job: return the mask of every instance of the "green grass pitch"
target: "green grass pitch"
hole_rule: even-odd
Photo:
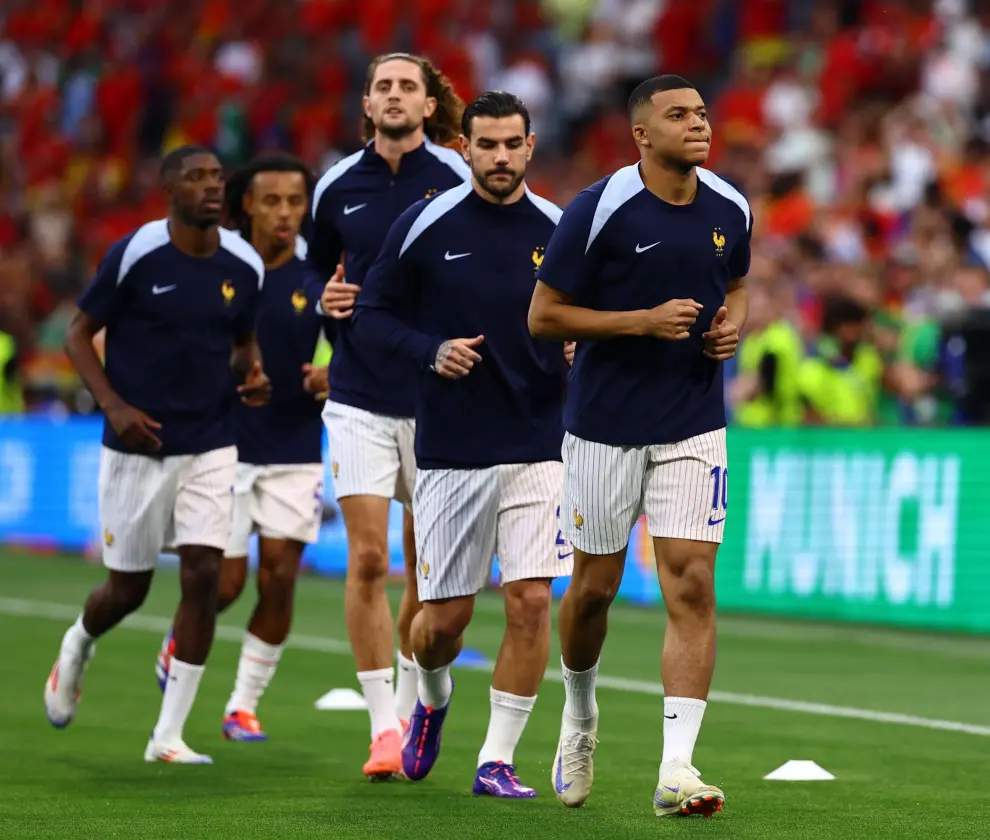
[[[558,679],[546,682],[517,755],[520,777],[540,791],[537,800],[504,802],[470,796],[475,760],[487,727],[489,675],[482,670],[458,669],[458,688],[445,731],[443,753],[432,775],[421,783],[370,784],[360,773],[369,738],[366,712],[318,712],[313,702],[332,687],[358,687],[346,646],[340,582],[306,579],[300,581],[294,636],[258,712],[272,740],[261,744],[224,743],[220,735],[221,716],[232,682],[251,591],[224,616],[186,734],[191,747],[214,755],[214,767],[147,766],[141,756],[161,699],[152,667],[162,634],[177,600],[177,575],[163,569],[141,613],[98,643],[78,716],[69,728],[57,732],[45,720],[41,693],[62,634],[102,571],[77,559],[28,556],[0,551],[0,630],[6,646],[0,681],[0,838],[116,838],[270,840],[361,838],[538,838],[542,839],[696,837],[804,840],[990,838],[990,644],[981,639],[722,616],[714,691],[694,759],[705,779],[726,791],[726,810],[711,820],[653,817],[651,806],[662,733],[659,665],[664,613],[622,606],[613,609],[598,695],[601,714],[594,793],[583,809],[567,810],[555,800],[549,779],[564,694]],[[498,596],[485,595],[468,633],[467,645],[494,658],[502,629]],[[789,759],[812,759],[835,775],[834,782],[765,782],[762,777]]]

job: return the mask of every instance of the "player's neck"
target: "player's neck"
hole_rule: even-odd
[[[643,158],[640,165],[640,172],[647,190],[669,204],[684,205],[692,203],[698,191],[698,178],[695,166],[686,169]]]
[[[384,135],[380,132],[375,132],[373,150],[388,163],[393,173],[397,172],[403,156],[408,153],[418,148],[424,143],[425,136],[424,129],[420,128],[399,138],[391,138]]]
[[[195,257],[209,257],[219,249],[220,239],[218,225],[214,225],[204,228],[187,224],[172,215],[168,221],[170,238],[174,246],[182,252]]]
[[[269,271],[279,268],[291,259],[295,252],[296,237],[287,242],[269,239],[255,235],[252,239],[252,245],[262,258],[265,265],[265,269]]]

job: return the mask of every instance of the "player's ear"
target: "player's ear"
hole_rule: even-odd
[[[527,137],[525,142],[527,151],[527,161],[531,160],[534,152],[536,141],[536,135],[532,131]]]
[[[632,127],[633,137],[638,146],[648,147],[652,146],[646,126],[641,124],[637,124]]]
[[[462,155],[466,162],[470,163],[470,139],[463,134],[459,134],[458,140]]]
[[[363,113],[366,118],[371,119],[372,117],[372,111],[370,97],[366,95],[362,97],[362,107]]]
[[[429,119],[435,114],[438,105],[438,101],[436,97],[427,96],[424,111],[424,119]]]

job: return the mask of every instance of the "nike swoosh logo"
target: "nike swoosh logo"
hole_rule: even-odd
[[[458,254],[451,254],[448,250],[445,254],[445,260],[449,261],[459,259],[470,255],[471,252],[464,253]]]
[[[639,254],[649,250],[660,244],[660,241],[659,241],[647,246],[641,247],[638,243],[635,250],[637,254]]]
[[[709,526],[714,526],[724,521],[725,517],[719,519],[715,519],[710,517],[708,521]]]
[[[156,286],[158,285],[153,286],[152,291],[153,295],[159,295],[165,293],[174,289],[177,287],[177,283],[172,285],[163,287]]]
[[[344,216],[349,215],[367,206],[367,203],[363,203],[358,205],[352,206],[345,206],[343,210]]]
[[[573,555],[573,551],[561,552],[558,548],[558,560],[565,560]]]
[[[672,719],[677,719],[678,715],[677,714],[669,715],[664,714],[664,718],[674,720]]]

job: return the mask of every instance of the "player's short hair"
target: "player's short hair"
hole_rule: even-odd
[[[250,238],[251,217],[243,210],[243,197],[250,188],[253,178],[258,174],[264,172],[298,172],[303,176],[307,198],[311,201],[316,181],[314,174],[299,158],[287,153],[278,152],[257,157],[233,172],[226,180],[224,200],[228,220],[242,235],[246,239]]]
[[[472,120],[476,117],[484,117],[503,118],[518,115],[523,118],[525,135],[529,136],[531,123],[529,111],[526,106],[520,98],[514,94],[503,91],[486,91],[473,100],[464,110],[461,119],[461,132],[467,139],[471,137]]]
[[[164,156],[161,163],[159,172],[160,178],[164,181],[173,174],[181,170],[182,165],[187,158],[192,156],[201,154],[216,155],[214,151],[206,146],[196,145],[184,145],[173,150]]]
[[[652,102],[652,97],[659,92],[684,89],[697,90],[696,86],[682,77],[671,74],[663,74],[645,80],[637,85],[630,95],[628,102],[627,109],[630,120],[633,121],[639,108]]]
[[[418,66],[421,72],[427,96],[437,99],[437,106],[433,115],[425,121],[424,128],[426,136],[433,142],[442,145],[446,145],[457,139],[464,102],[454,89],[451,81],[425,57],[403,52],[393,52],[380,55],[374,58],[368,67],[363,90],[365,96],[369,95],[374,76],[379,66],[387,61],[402,60]],[[371,119],[365,116],[363,126],[363,141],[368,142],[374,137],[375,128]]]

